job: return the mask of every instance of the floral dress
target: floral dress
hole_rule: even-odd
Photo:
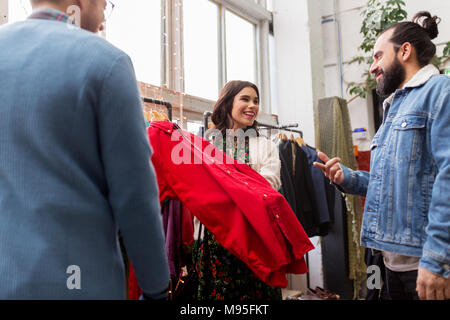
[[[204,234],[203,241],[196,241],[193,250],[193,261],[196,261],[196,269],[198,276],[198,300],[282,300],[282,294],[280,288],[270,286],[258,279],[252,271],[240,260],[218,243],[215,239],[214,235],[204,227]],[[246,136],[245,145],[241,147],[235,139],[234,154],[233,156],[236,161],[240,153],[245,159],[245,163],[249,164],[249,140]],[[226,142],[224,138],[223,150],[226,150]]]

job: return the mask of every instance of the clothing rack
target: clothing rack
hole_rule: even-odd
[[[213,113],[209,111],[205,111],[203,115],[203,126],[204,124],[203,131],[203,136],[205,139],[206,131],[208,130],[208,126],[209,118],[212,114]]]
[[[172,122],[172,110],[173,108],[171,103],[164,101],[150,98],[142,97],[141,98],[144,103],[150,103],[155,104],[162,105],[166,107],[168,112],[168,117],[171,122]]]
[[[300,134],[301,138],[303,138],[303,132],[300,130],[290,129],[299,126],[298,123],[286,125],[278,126],[266,124],[258,122],[258,128],[263,129],[273,129],[286,131],[298,133]]]
[[[299,124],[297,123],[287,125],[283,125],[279,126],[271,125],[259,122],[257,122],[259,130],[260,129],[274,129],[281,130],[298,133],[300,134],[301,138],[303,138],[303,132],[300,130],[291,129],[299,126]],[[203,122],[204,128],[203,135],[205,134],[208,129],[208,126],[209,118],[212,114],[213,113],[209,111],[205,111],[203,115]]]
[[[303,139],[303,132],[300,130],[291,129],[291,128],[295,128],[299,126],[299,124],[297,123],[286,125],[276,126],[258,122],[258,128],[263,129],[274,129],[287,131],[292,132],[299,133],[302,139]],[[204,124],[203,136],[205,136],[207,129],[208,131],[208,126],[209,118],[212,114],[213,113],[209,111],[205,111],[203,115],[203,126]],[[309,263],[309,254],[307,253],[305,254],[306,264],[308,268],[308,271],[306,275],[307,285],[308,289],[310,286]]]
[[[299,124],[297,123],[290,124],[277,126],[258,122],[258,128],[261,129],[266,129],[270,130],[273,129],[287,131],[292,132],[299,133],[302,139],[303,139],[303,131],[299,130],[291,129],[299,127]],[[310,282],[309,263],[309,253],[308,251],[305,255],[306,264],[308,269],[308,271],[306,275],[307,284],[307,288],[311,287],[310,286]]]

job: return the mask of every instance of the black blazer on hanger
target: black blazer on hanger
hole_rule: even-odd
[[[295,190],[293,179],[293,171],[292,150],[288,141],[281,140],[278,145],[279,151],[279,155],[281,163],[280,175],[281,181],[281,192],[288,202],[293,212],[297,215],[296,211],[297,209]],[[286,149],[289,148],[289,150]]]
[[[301,148],[297,143],[292,143],[292,147],[295,148],[295,168],[294,183],[296,192],[297,210],[299,219],[308,236],[311,237],[319,235],[319,221],[318,212],[311,173],[306,153]]]
[[[296,208],[293,210],[302,226],[309,237],[315,236],[319,234],[319,230],[317,206],[314,193],[313,183],[307,157],[305,153],[295,142],[282,140],[279,145],[279,152],[282,163],[281,177],[283,193],[290,204]],[[295,153],[295,175],[294,171],[293,150]],[[290,198],[293,198],[290,203]]]

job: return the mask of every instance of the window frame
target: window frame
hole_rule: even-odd
[[[254,0],[208,0],[217,4],[219,8],[219,33],[219,54],[221,54],[219,61],[219,88],[222,88],[226,83],[226,33],[225,35],[226,25],[225,12],[228,10],[255,25],[255,46],[256,50],[255,55],[255,67],[256,73],[255,75],[256,83],[260,90],[261,95],[260,99],[262,107],[261,111],[264,113],[270,113],[272,109],[271,106],[270,66],[269,53],[269,26],[273,20],[272,13],[266,10],[266,0],[258,0],[257,4]]]
[[[155,85],[160,85],[162,89],[160,98],[172,103],[176,106],[186,108],[186,115],[198,114],[200,118],[206,110],[211,112],[214,102],[200,97],[190,96],[185,93],[184,79],[183,28],[183,0],[161,0],[161,6],[161,68],[160,83]],[[266,10],[266,0],[255,0],[208,0],[218,5],[218,19],[219,77],[218,82],[220,91],[227,81],[226,76],[226,24],[225,17],[226,9],[255,25],[255,59],[256,81],[261,93],[261,116],[268,115],[272,112],[271,101],[270,68],[269,51],[269,28],[273,20],[272,13]],[[8,0],[0,0],[0,24],[8,22]],[[180,111],[181,124],[183,122],[183,115]],[[2,10],[7,10],[3,14]]]
[[[253,0],[207,0],[216,4],[218,8],[218,35],[219,63],[218,70],[219,75],[218,80],[219,88],[221,88],[227,83],[226,74],[226,21],[225,17],[226,9],[255,25],[255,57],[256,83],[260,89],[261,93],[260,101],[262,106],[261,113],[271,114],[271,100],[270,71],[269,48],[269,27],[273,20],[272,13],[265,9],[265,0],[258,0],[258,4]],[[161,0],[164,13],[162,20],[162,44],[167,39],[168,46],[162,46],[161,53],[162,72],[161,79],[162,87],[177,92],[182,93],[182,95],[187,96],[184,92],[185,87],[184,83],[183,26],[183,19],[182,12],[183,0]],[[183,107],[204,111],[210,111],[214,102],[200,97],[190,96],[189,103]],[[191,103],[197,104],[195,108]],[[205,101],[211,101],[206,104]]]

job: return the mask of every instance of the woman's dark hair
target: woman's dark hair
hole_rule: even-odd
[[[389,30],[394,30],[393,34],[390,41],[394,43],[394,48],[397,53],[404,42],[409,42],[415,49],[419,65],[422,67],[430,63],[436,53],[436,47],[431,40],[436,38],[438,35],[438,24],[441,20],[436,16],[432,17],[430,13],[426,11],[420,11],[413,17],[412,21],[399,22],[391,26],[382,32],[383,33]]]
[[[235,80],[227,83],[221,91],[220,96],[218,100],[214,106],[212,115],[211,119],[215,126],[215,128],[225,133],[226,129],[230,129],[232,126],[232,122],[231,124],[228,116],[232,117],[231,115],[234,99],[237,94],[245,88],[250,87],[254,89],[259,97],[259,91],[256,85],[250,82],[246,81],[241,81]],[[252,129],[250,128],[257,130],[257,123],[258,122],[254,121],[253,125],[244,130]]]

